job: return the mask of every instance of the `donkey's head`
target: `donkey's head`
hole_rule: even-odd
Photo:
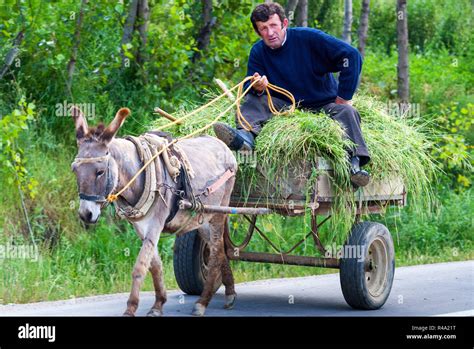
[[[107,196],[113,191],[117,184],[118,178],[118,169],[117,164],[111,156],[109,152],[109,146],[111,142],[126,118],[130,114],[130,110],[126,108],[121,108],[117,113],[113,121],[106,127],[102,124],[92,128],[88,128],[87,121],[80,109],[75,106],[71,108],[71,115],[75,123],[76,135],[78,147],[78,153],[72,165],[72,170],[75,174],[77,179],[80,200],[79,213],[80,218],[86,223],[96,223],[101,213],[101,209],[106,202]]]

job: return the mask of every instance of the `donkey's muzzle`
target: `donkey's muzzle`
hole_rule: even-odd
[[[93,217],[93,213],[89,211],[86,212],[80,213],[79,212],[80,219],[85,223],[90,224],[94,224],[97,222],[98,218],[99,217],[95,218]]]
[[[93,224],[97,222],[100,215],[100,205],[94,202],[82,200],[80,202],[79,212],[79,216],[82,221],[87,224]]]

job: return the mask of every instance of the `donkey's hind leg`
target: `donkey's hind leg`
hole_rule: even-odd
[[[203,316],[208,305],[214,293],[214,285],[218,276],[221,271],[221,267],[224,255],[224,249],[222,217],[210,220],[209,228],[210,232],[209,237],[209,246],[210,252],[208,265],[209,269],[203,291],[199,299],[195,304],[192,315],[197,316]]]
[[[230,267],[229,261],[226,255],[224,253],[223,260],[221,266],[222,281],[225,287],[225,300],[224,309],[232,309],[234,305],[236,297],[236,294],[234,286],[234,280],[231,268]]]
[[[223,260],[221,266],[222,281],[225,287],[225,300],[224,309],[232,309],[235,302],[236,296],[234,285],[235,285],[233,275],[225,249],[224,245],[224,249]],[[228,215],[224,221],[224,234],[228,234]]]

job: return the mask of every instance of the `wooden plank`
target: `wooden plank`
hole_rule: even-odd
[[[258,167],[257,169],[260,173],[256,180],[256,184],[249,193],[248,184],[243,183],[243,179],[238,177],[232,196],[233,205],[240,201],[245,202],[246,199],[249,203],[249,207],[276,207],[284,209],[294,207],[294,210],[300,210],[305,207],[306,199],[306,186],[311,174],[311,165],[309,162],[304,164],[298,164],[291,167],[288,171],[289,175],[285,178],[271,178],[271,175],[265,173],[265,169]],[[395,176],[394,177],[383,181],[377,180],[372,180],[365,188],[360,188],[354,193],[356,201],[370,203],[374,205],[380,205],[388,203],[394,205],[404,205],[406,197],[405,188],[401,179]],[[332,203],[335,199],[335,195],[331,183],[332,170],[329,162],[319,157],[314,163],[318,171],[327,172],[318,176],[314,194],[318,203]]]

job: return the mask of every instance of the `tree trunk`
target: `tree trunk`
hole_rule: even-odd
[[[138,0],[132,0],[129,7],[129,11],[126,22],[124,28],[121,44],[121,49],[122,67],[126,67],[126,60],[125,53],[124,46],[132,42],[134,28],[138,11]]]
[[[350,44],[351,43],[351,39],[352,19],[352,0],[345,0],[345,4],[344,11],[345,14],[344,19],[343,33],[342,37],[344,41]]]
[[[298,4],[298,0],[289,0],[286,7],[285,11],[289,21],[289,25],[292,23],[295,18],[295,11]]]
[[[297,26],[302,27],[307,27],[308,25],[308,0],[300,0],[299,2],[298,0],[297,11],[297,18],[296,20]]]
[[[407,10],[407,0],[397,0],[397,32],[398,54],[397,78],[398,82],[398,94],[401,106],[409,104],[409,72],[408,49],[408,33]]]
[[[203,24],[198,35],[197,40],[197,47],[198,51],[195,52],[192,59],[194,63],[200,59],[202,51],[203,51],[209,46],[211,34],[212,29],[216,22],[216,18],[212,16],[212,8],[213,10],[212,0],[202,0],[202,10],[203,10],[202,14]]]
[[[365,49],[367,38],[368,29],[368,25],[370,9],[370,0],[362,0],[362,5],[360,19],[358,34],[358,49],[362,57],[366,56],[365,55]]]
[[[144,66],[142,65],[147,61],[146,53],[147,33],[149,24],[150,11],[149,7],[148,0],[139,0],[137,12],[138,19],[138,29],[140,37],[140,46],[137,53],[137,61],[140,66]]]
[[[80,43],[80,36],[84,15],[84,11],[87,4],[89,0],[82,0],[79,15],[77,18],[73,44],[71,55],[67,67],[67,87],[70,92],[71,90],[72,84],[76,61],[77,61],[77,56],[78,50]]]
[[[24,29],[22,29],[16,36],[13,42],[12,48],[9,50],[5,58],[5,62],[4,65],[0,71],[0,79],[2,79],[5,74],[6,74],[17,55],[19,54],[20,50],[19,46],[20,46],[24,38]]]

